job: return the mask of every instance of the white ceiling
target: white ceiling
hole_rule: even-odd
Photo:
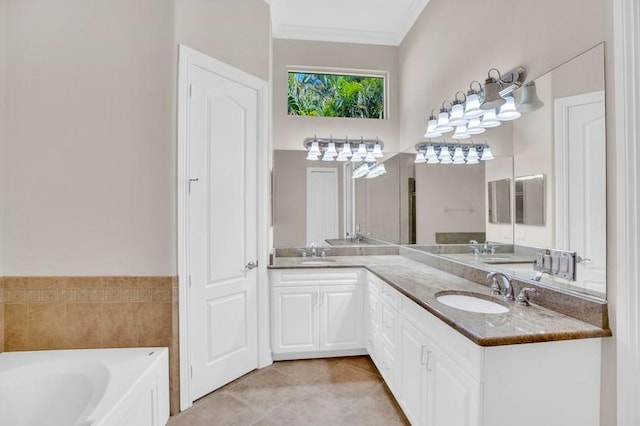
[[[399,45],[429,0],[264,0],[271,5],[271,17],[273,36],[279,38],[388,45]]]

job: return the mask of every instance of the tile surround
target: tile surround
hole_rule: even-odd
[[[179,403],[178,322],[178,277],[2,277],[0,281],[0,351],[101,348],[113,347],[160,346],[170,347],[170,389],[172,413],[178,412]]]

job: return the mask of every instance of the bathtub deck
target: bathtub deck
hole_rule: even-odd
[[[339,424],[360,425],[409,425],[369,357],[356,357],[275,362],[272,366],[252,372],[197,401],[192,408],[170,419],[168,426],[230,425],[269,425],[302,424],[335,425]]]

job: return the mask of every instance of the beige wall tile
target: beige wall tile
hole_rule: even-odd
[[[80,288],[97,288],[102,287],[102,277],[67,277],[67,288],[71,288],[75,289]]]
[[[139,344],[142,346],[156,346],[171,347],[172,321],[172,306],[170,302],[165,303],[153,302],[151,303],[139,303],[138,318],[140,326]]]
[[[104,347],[133,347],[138,346],[139,325],[138,318],[138,304],[134,303],[104,303],[101,314],[99,327],[102,338]]]
[[[25,289],[27,286],[27,281],[28,279],[24,277],[5,277],[4,280],[4,285],[6,289]]]
[[[5,343],[5,350],[10,351],[25,350],[29,349],[28,342],[28,325],[27,304],[5,304],[5,311],[4,309],[5,319],[4,337]]]
[[[60,349],[65,348],[65,336],[66,308],[65,304],[57,303],[34,303],[28,305],[28,341],[29,349],[35,350],[48,349]]]
[[[107,288],[117,288],[134,287],[137,281],[137,277],[118,277],[115,276],[111,277],[102,277],[101,279],[102,287]]]
[[[27,285],[27,289],[55,289],[66,288],[67,282],[67,277],[28,277],[26,285]]]
[[[65,347],[77,349],[84,348],[98,348],[103,347],[103,340],[101,334],[100,322],[102,318],[102,314],[104,303],[69,303],[66,307]]]

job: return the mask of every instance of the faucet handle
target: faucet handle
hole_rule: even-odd
[[[301,252],[301,257],[306,259],[307,255],[306,249],[302,248],[300,248],[297,250]]]
[[[322,258],[326,257],[328,251],[329,253],[330,249],[331,248],[323,248],[320,255]]]
[[[517,301],[518,305],[524,306],[528,306],[530,305],[529,300],[529,294],[537,292],[538,291],[534,288],[526,287],[521,290],[517,297]]]

